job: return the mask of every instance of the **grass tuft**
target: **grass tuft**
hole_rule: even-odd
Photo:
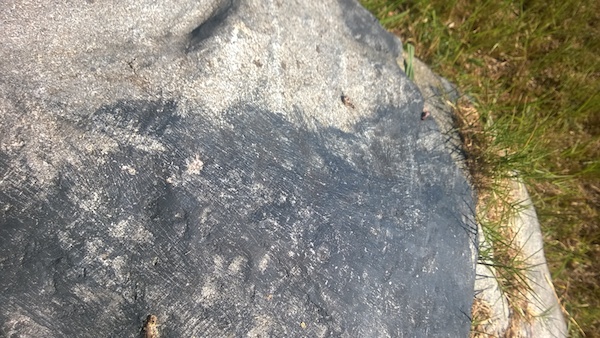
[[[410,80],[414,80],[414,71],[413,67],[414,61],[414,56],[415,52],[414,47],[412,44],[408,43],[406,46],[408,58],[404,61],[405,71],[405,72]]]

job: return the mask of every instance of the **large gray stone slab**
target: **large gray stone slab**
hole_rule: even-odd
[[[93,2],[17,2],[0,8],[0,114],[0,316],[0,334],[9,337],[137,337],[147,314],[157,315],[161,337],[339,337],[467,336],[476,258],[472,192],[451,156],[434,120],[420,120],[423,97],[397,66],[400,43],[380,28],[373,17],[353,1],[303,3],[282,1],[172,1],[168,3],[116,1]]]

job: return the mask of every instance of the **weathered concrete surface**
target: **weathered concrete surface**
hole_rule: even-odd
[[[401,49],[394,38],[380,28],[373,17],[353,1],[313,3],[278,1],[174,1],[165,3],[116,1],[93,2],[17,2],[0,7],[0,114],[0,303],[0,335],[11,337],[138,337],[144,317],[151,313],[157,315],[162,337],[293,337],[364,337],[467,336],[473,291],[475,234],[471,190],[445,147],[445,140],[432,120],[420,121],[423,97],[395,64]],[[353,107],[342,104],[341,95],[349,96]]]
[[[519,334],[524,337],[557,338],[569,337],[567,327],[552,281],[551,275],[544,254],[544,243],[537,215],[524,183],[516,177],[512,183],[513,198],[518,201],[520,209],[511,221],[511,225],[516,233],[515,243],[520,250],[521,257],[525,257],[527,269],[523,272],[531,289],[524,292],[528,305],[527,311],[532,320],[528,322],[522,322],[519,326]]]

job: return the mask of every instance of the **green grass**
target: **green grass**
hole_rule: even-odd
[[[473,98],[477,114],[458,116],[462,136],[467,146],[469,164],[480,189],[495,197],[503,175],[516,170],[526,182],[535,204],[546,238],[545,249],[558,295],[569,316],[570,336],[600,337],[600,0],[566,1],[516,1],[416,0],[412,1],[362,0],[363,5],[378,17],[384,26],[415,47],[415,54],[439,73],[457,84],[463,92]],[[518,269],[513,274],[518,280]]]

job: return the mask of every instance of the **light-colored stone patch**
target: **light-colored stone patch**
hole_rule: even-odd
[[[109,233],[112,237],[123,240],[129,240],[137,242],[146,243],[150,243],[155,239],[152,233],[145,229],[143,225],[130,217],[130,218],[122,220],[116,223],[111,223],[109,227]]]
[[[210,278],[208,278],[203,285],[201,289],[201,302],[209,306],[214,304],[218,297],[219,293],[219,289],[217,283],[215,283],[215,281]]]
[[[128,165],[123,165],[121,168],[121,170],[128,173],[128,174],[133,176],[137,174],[137,170],[133,167]]]
[[[95,238],[97,239],[92,239],[85,242],[85,250],[89,253],[85,256],[88,257],[96,257],[100,256],[100,252],[103,247],[105,246],[103,241],[99,239]]]
[[[260,260],[258,266],[258,267],[262,274],[263,273],[265,272],[269,264],[270,260],[270,256],[267,254],[265,254]]]
[[[201,224],[205,224],[207,222],[209,214],[213,211],[208,207],[207,207],[203,209],[200,218],[200,222]]]
[[[198,175],[202,170],[204,166],[204,162],[201,159],[199,154],[197,154],[192,158],[190,158],[186,159],[186,171],[185,169],[186,174],[191,175]]]
[[[283,194],[280,194],[278,201],[280,205],[285,203],[287,200],[287,195],[282,193]]]
[[[82,209],[88,212],[94,212],[97,208],[102,202],[102,197],[99,192],[95,191],[89,194],[89,198],[85,199],[81,199],[79,205]],[[72,198],[73,200],[77,200],[77,196],[73,196]]]
[[[166,180],[167,183],[175,187],[179,185],[180,183],[180,181],[175,173],[171,173],[171,174]]]
[[[28,154],[28,158],[27,165],[33,172],[33,174],[36,178],[39,184],[46,186],[52,182],[57,176],[57,169],[50,163],[46,161],[38,154]]]
[[[273,320],[270,316],[260,315],[254,318],[253,326],[246,335],[246,337],[251,338],[267,337],[270,336],[270,331],[271,333]]]
[[[3,317],[5,318],[5,322],[0,327],[0,332],[3,332],[8,337],[23,337],[23,332],[35,332],[37,337],[56,337],[56,335],[51,332],[51,330],[39,324],[34,320],[28,316],[15,311],[3,311]]]
[[[240,273],[243,269],[247,262],[246,258],[242,256],[236,256],[230,264],[228,268],[230,274],[236,274]]]
[[[138,134],[133,134],[121,131],[115,132],[114,137],[123,139],[127,139],[136,149],[152,154],[153,153],[159,153],[164,152],[167,150],[162,143],[155,139],[151,137]]]
[[[219,255],[215,255],[214,257],[213,255],[213,265],[217,271],[222,271],[224,267],[225,261],[223,257]]]

